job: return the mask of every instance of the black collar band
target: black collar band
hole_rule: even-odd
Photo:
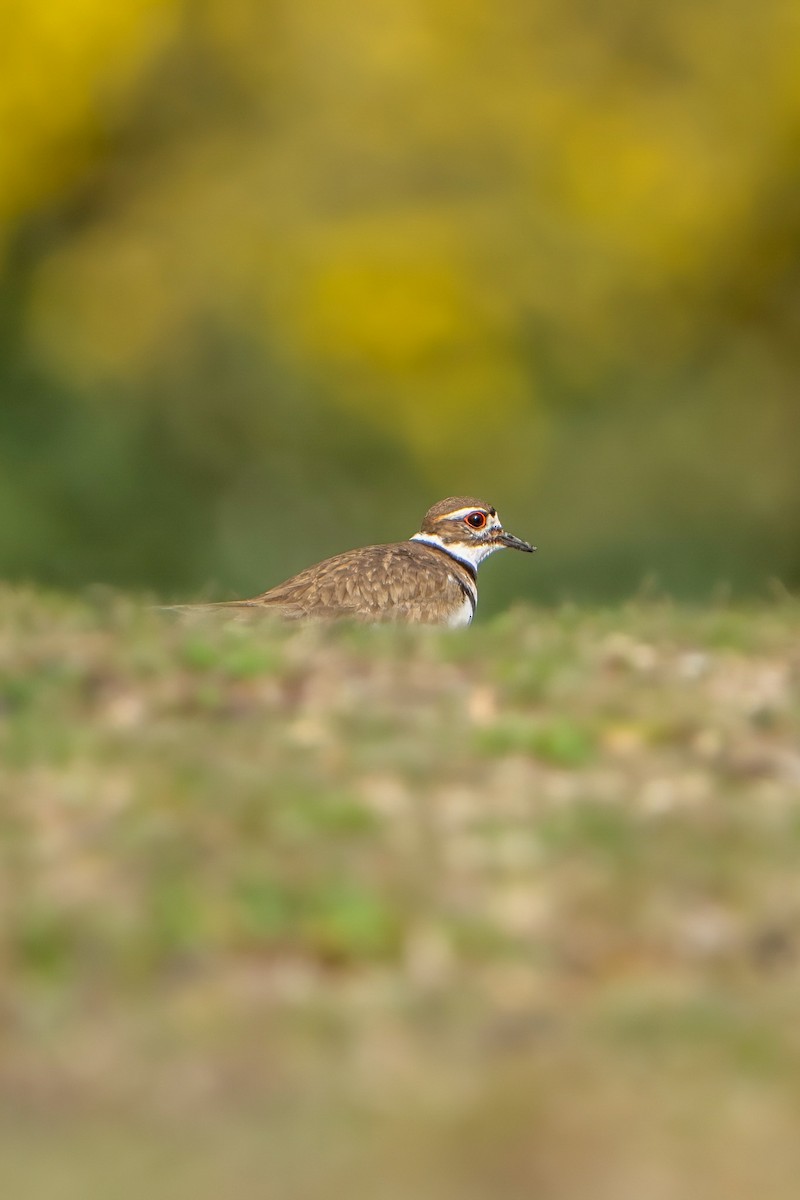
[[[475,582],[477,583],[477,567],[471,562],[462,558],[456,553],[437,542],[418,535],[410,540],[412,540],[425,545],[446,555],[458,563],[465,568]]]

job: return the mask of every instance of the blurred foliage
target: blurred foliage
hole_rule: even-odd
[[[0,9],[0,567],[3,575],[79,584],[93,579],[178,591],[259,589],[312,558],[363,541],[408,536],[427,505],[448,492],[486,492],[512,526],[544,547],[534,576],[509,562],[497,567],[496,602],[523,586],[538,595],[625,593],[651,571],[674,590],[703,595],[719,580],[754,591],[770,576],[800,583],[797,371],[800,364],[800,16],[789,0],[641,4],[641,0],[498,0],[378,0],[367,7],[344,0],[119,0],[51,0],[30,6],[6,0]]]

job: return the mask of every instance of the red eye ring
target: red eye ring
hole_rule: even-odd
[[[486,516],[483,512],[475,511],[468,514],[464,519],[467,524],[472,528],[477,530],[485,527],[487,520]]]

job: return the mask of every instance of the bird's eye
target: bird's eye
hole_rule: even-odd
[[[486,524],[486,518],[485,514],[479,511],[474,511],[467,515],[465,518],[466,523],[470,525],[473,529],[482,529]]]

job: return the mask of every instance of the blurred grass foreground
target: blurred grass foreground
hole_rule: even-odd
[[[189,627],[121,600],[99,597],[91,604],[7,588],[0,596],[0,763],[2,890],[0,1185],[4,1195],[42,1200],[96,1197],[381,1197],[643,1200],[794,1200],[800,1167],[797,1002],[800,962],[800,609],[788,601],[758,608],[683,609],[660,602],[599,611],[520,609],[461,636],[423,629],[211,624]]]
[[[250,595],[327,552],[411,534],[427,506],[445,494],[484,494],[543,548],[534,586],[537,599],[628,596],[650,570],[670,592],[706,597],[719,581],[754,596],[769,577],[800,584],[800,473],[797,469],[800,282],[800,18],[788,0],[675,0],[663,2],[550,0],[383,0],[366,6],[343,0],[46,0],[0,6],[0,574],[65,587],[99,581],[187,597],[209,587]],[[502,608],[517,588],[504,563],[488,605]]]

